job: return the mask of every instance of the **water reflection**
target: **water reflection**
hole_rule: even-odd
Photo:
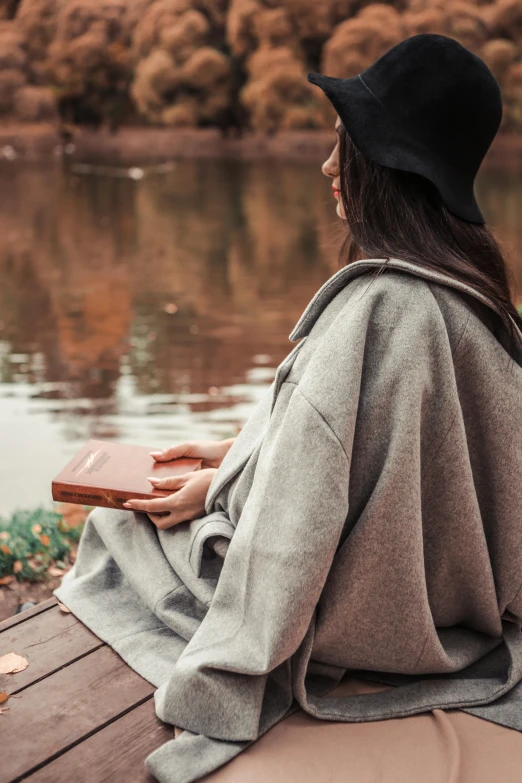
[[[50,500],[49,480],[89,436],[159,447],[190,437],[228,437],[238,430],[291,346],[288,335],[313,293],[335,271],[342,228],[334,213],[330,188],[317,163],[244,163],[193,161],[176,163],[172,170],[146,171],[143,178],[80,170],[63,170],[60,163],[38,167],[5,162],[0,169],[3,196],[0,206],[0,417],[3,444],[0,456],[0,513]],[[522,245],[522,232],[517,219],[522,199],[521,175],[485,171],[479,186],[480,202],[516,255]],[[522,299],[522,268],[519,263],[516,282]]]

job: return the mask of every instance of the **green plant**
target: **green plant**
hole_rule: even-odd
[[[18,581],[39,581],[45,579],[47,575],[56,576],[65,572],[72,562],[72,554],[75,550],[83,529],[84,519],[88,512],[88,507],[79,508],[83,513],[79,518],[77,514],[73,520],[67,521],[67,514],[42,507],[32,510],[18,510],[8,519],[0,518],[0,579],[15,576]]]

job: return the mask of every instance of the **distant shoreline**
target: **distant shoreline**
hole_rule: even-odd
[[[46,161],[66,155],[76,161],[90,163],[107,163],[124,166],[156,164],[178,159],[307,160],[322,160],[329,154],[334,140],[333,133],[321,130],[304,130],[282,131],[272,136],[256,133],[246,133],[240,137],[224,137],[217,128],[183,129],[163,127],[123,127],[114,134],[106,130],[92,131],[77,127],[66,145],[56,126],[43,124],[10,124],[0,128],[0,160]],[[484,161],[487,166],[506,165],[522,168],[522,135],[503,134],[498,136]]]

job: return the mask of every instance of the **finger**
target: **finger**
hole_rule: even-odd
[[[148,477],[148,479],[155,489],[179,489],[183,487],[192,474],[189,473],[174,477],[168,477],[160,478]]]
[[[183,457],[197,457],[197,446],[195,442],[187,441],[182,443],[165,449],[161,451],[150,452],[156,461],[167,461]]]
[[[157,498],[149,500],[143,499],[131,499],[123,503],[124,508],[148,512],[171,511],[173,499],[172,496],[167,496],[163,498]]]

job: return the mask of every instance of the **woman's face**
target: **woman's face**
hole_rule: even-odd
[[[335,129],[337,136],[337,142],[329,157],[322,166],[322,173],[331,178],[332,178],[332,185],[333,195],[337,202],[336,212],[339,217],[345,219],[345,215],[341,198],[340,197],[340,186],[339,149],[339,133],[342,124],[338,116],[335,125]]]

